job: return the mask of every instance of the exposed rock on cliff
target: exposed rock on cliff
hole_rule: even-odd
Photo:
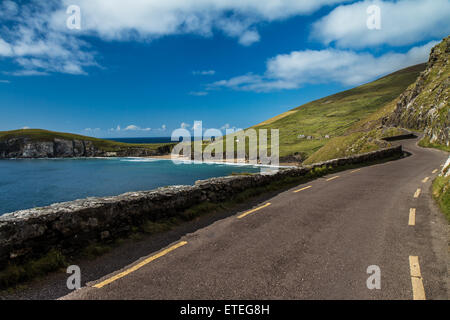
[[[30,132],[21,130],[20,134],[16,132],[5,134],[0,137],[0,158],[58,158],[81,157],[111,157],[115,156],[122,157],[130,156],[133,157],[161,155],[170,153],[172,147],[168,144],[154,145],[155,146],[144,145],[140,146],[131,144],[127,144],[81,136],[51,132],[42,130],[30,130]]]
[[[430,55],[426,70],[422,72],[414,84],[413,84],[400,96],[394,113],[384,119],[384,124],[398,126],[423,131],[430,142],[449,146],[449,128],[450,120],[449,105],[450,71],[449,59],[450,53],[450,35],[433,48]]]

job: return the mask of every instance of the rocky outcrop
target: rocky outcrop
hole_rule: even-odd
[[[112,239],[122,236],[130,232],[133,226],[138,226],[147,220],[156,221],[173,217],[183,217],[185,210],[202,202],[223,202],[246,190],[262,186],[289,177],[298,177],[305,176],[315,168],[324,166],[337,167],[345,165],[362,163],[402,154],[402,147],[397,147],[386,149],[346,158],[336,159],[303,167],[280,170],[274,174],[260,174],[240,176],[234,176],[197,181],[194,186],[175,186],[160,188],[152,191],[132,192],[113,197],[91,198],[56,204],[47,207],[24,210],[6,214],[0,217],[0,269],[10,262],[20,262],[33,258],[41,257],[51,249],[61,250],[65,254],[76,253],[88,244],[103,241],[107,238]]]
[[[450,84],[450,67],[449,63],[450,51],[450,35],[432,49],[427,66],[425,71],[421,73],[417,81],[406,90],[399,98],[396,109],[392,115],[384,119],[384,124],[398,126],[423,131],[432,143],[438,143],[444,145],[449,146],[450,120],[449,100]]]
[[[26,137],[15,137],[7,139],[0,140],[0,158],[59,158],[82,157],[131,157],[152,156],[166,154],[170,154],[170,146],[162,146],[154,150],[143,147],[130,147],[126,146],[116,148],[112,151],[103,149],[95,145],[94,141],[84,140],[73,140],[57,138],[45,141],[33,139]]]

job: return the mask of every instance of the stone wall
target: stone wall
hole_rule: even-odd
[[[149,219],[153,221],[178,216],[190,207],[205,201],[218,202],[228,200],[233,196],[247,189],[263,186],[286,177],[297,177],[304,176],[313,169],[325,165],[335,167],[351,164],[357,164],[381,159],[402,154],[402,148],[399,146],[350,157],[332,160],[304,167],[283,169],[274,174],[260,174],[241,176],[231,176],[198,181],[193,186],[170,186],[149,191],[133,192],[111,197],[91,198],[56,204],[47,207],[24,210],[6,214],[0,217],[0,269],[10,261],[20,262],[32,258],[40,257],[52,248],[58,248],[64,253],[70,254],[75,253],[90,243],[123,236],[131,231],[132,226],[136,226]]]

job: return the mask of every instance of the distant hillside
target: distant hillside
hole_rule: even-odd
[[[420,64],[393,73],[370,83],[308,103],[254,126],[255,129],[280,129],[280,156],[286,159],[294,157],[299,161],[304,160],[320,149],[334,137],[340,137],[347,133],[352,127],[387,105],[400,95],[409,85],[413,83],[425,68],[425,64]],[[372,147],[368,145],[365,151],[379,148],[375,143]]]
[[[170,153],[172,144],[130,144],[67,133],[63,133],[37,129],[21,129],[23,130],[4,131],[0,131],[0,158],[36,158],[59,157],[78,157],[111,156],[148,156],[166,154]]]
[[[450,35],[432,49],[426,69],[410,87],[402,94],[397,103],[395,111],[385,120],[385,124],[404,127],[424,132],[429,143],[450,147],[449,141],[450,125],[450,104],[449,100],[450,86]]]

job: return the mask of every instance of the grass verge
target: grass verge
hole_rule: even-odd
[[[20,283],[45,275],[51,272],[67,266],[66,257],[59,251],[55,249],[52,249],[44,256],[38,259],[29,261],[22,265],[10,264],[0,272],[0,288],[8,288]]]
[[[437,202],[440,208],[445,215],[450,224],[450,177],[438,176],[433,182],[432,187],[433,197]]]
[[[430,142],[430,139],[427,137],[425,137],[419,141],[419,146],[426,148],[433,148],[448,152],[450,152],[450,147],[443,145]]]

